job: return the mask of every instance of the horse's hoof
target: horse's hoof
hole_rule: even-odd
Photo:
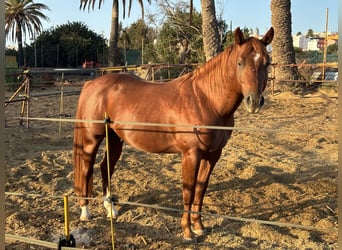
[[[88,216],[80,216],[80,221],[89,221],[90,219],[90,217]]]
[[[197,239],[195,238],[184,238],[186,237],[183,238],[186,243],[192,243],[193,244],[198,243]]]
[[[108,219],[109,218],[113,217],[114,218],[118,217],[119,213],[116,209],[113,209],[112,213],[111,215],[109,211],[107,214]]]
[[[197,239],[194,237],[187,237],[183,236],[183,240],[187,243],[198,243]]]
[[[196,236],[201,236],[206,235],[206,232],[208,232],[204,229],[200,230],[193,230],[194,234],[196,234]]]
[[[107,211],[107,217],[110,218],[112,217],[115,218],[119,215],[119,213],[115,208],[113,203],[108,202],[108,200],[104,200],[104,204],[103,202],[105,208]]]

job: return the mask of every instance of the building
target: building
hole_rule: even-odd
[[[310,39],[303,35],[297,35],[293,36],[293,46],[297,48],[301,48],[303,50],[308,50],[308,43]]]
[[[314,37],[309,38],[304,35],[294,35],[293,38],[293,46],[299,48],[300,48],[304,51],[319,51],[324,49],[325,33],[314,34]],[[338,38],[338,34],[336,33],[330,33],[332,34],[328,34],[327,41],[327,45],[337,44]]]
[[[307,44],[307,50],[310,51],[318,51],[322,49],[324,45],[324,38],[309,38],[309,40]]]

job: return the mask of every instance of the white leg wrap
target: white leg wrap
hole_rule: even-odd
[[[84,205],[86,206],[81,206],[81,213],[80,220],[83,221],[89,220],[90,216],[90,213],[88,205]]]

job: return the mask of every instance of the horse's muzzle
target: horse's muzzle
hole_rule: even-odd
[[[258,113],[261,108],[264,104],[264,99],[263,95],[259,95],[251,94],[244,98],[244,103],[246,108],[248,112],[253,113]]]

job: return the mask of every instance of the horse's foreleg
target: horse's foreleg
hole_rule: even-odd
[[[111,202],[110,191],[109,189],[108,191],[108,184],[110,180],[110,178],[108,181],[108,176],[107,155],[107,151],[105,151],[104,156],[101,162],[102,186],[103,184],[104,206],[107,211],[107,217],[111,217],[111,216],[115,217],[118,216],[118,212],[119,211],[115,210],[113,202]],[[116,163],[119,159],[122,151],[122,147],[123,143],[117,135],[112,131],[110,131],[108,140],[109,142],[108,149],[109,161],[110,177],[112,176],[114,169],[114,167]]]
[[[202,223],[201,216],[199,213],[202,211],[202,208],[204,196],[208,185],[210,173],[212,172],[212,167],[207,160],[202,159],[198,173],[195,190],[195,195],[192,206],[192,211],[196,213],[191,213],[191,219],[193,226],[193,232],[197,235],[204,235],[205,233],[205,229]]]
[[[197,176],[196,184],[195,189],[195,194],[192,207],[192,211],[197,213],[191,214],[191,220],[193,224],[193,232],[197,235],[205,235],[205,229],[202,223],[201,219],[201,215],[199,214],[202,210],[203,201],[206,190],[208,186],[209,180],[210,175],[213,169],[221,154],[221,150],[211,153],[207,155],[201,160],[200,165]]]
[[[184,235],[184,239],[191,240],[195,237],[191,229],[191,224],[190,215],[191,205],[193,202],[195,190],[195,186],[197,173],[200,161],[200,153],[197,151],[194,152],[187,152],[183,153],[182,160],[182,167],[183,189],[183,202],[184,210],[181,221],[181,224]]]

